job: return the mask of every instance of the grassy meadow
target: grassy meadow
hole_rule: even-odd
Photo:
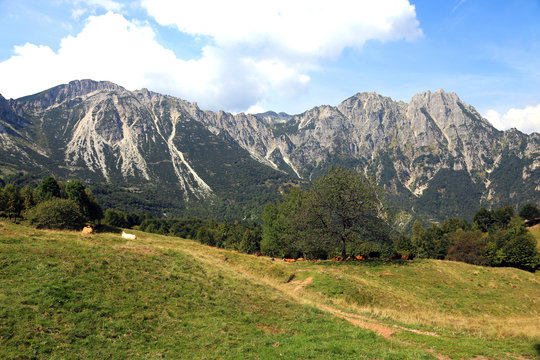
[[[540,251],[540,224],[538,224],[529,229],[531,233],[532,233],[535,238],[537,242],[537,247]]]
[[[190,240],[137,232],[137,240],[124,240],[116,232],[84,236],[77,232],[39,230],[7,222],[0,222],[0,359],[331,359],[537,359],[540,353],[540,275],[511,268],[488,268],[447,261],[417,260],[410,262],[371,261],[340,263],[327,261],[291,263],[204,246]]]

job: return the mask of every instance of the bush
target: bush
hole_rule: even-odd
[[[108,225],[115,227],[126,228],[130,225],[129,224],[123,212],[112,209],[107,209],[104,214],[104,217],[103,222],[107,225]]]
[[[533,220],[540,217],[540,209],[537,207],[531,204],[526,204],[521,210],[519,213],[519,216],[527,220]]]
[[[487,254],[488,244],[481,231],[467,231],[458,230],[457,232],[449,234],[449,239],[452,244],[448,251],[446,258],[448,260],[459,261],[476,265],[487,265],[490,261]]]
[[[57,229],[70,229],[77,230],[82,228],[85,224],[85,220],[76,202],[72,200],[62,199],[55,198],[55,199],[42,202],[25,212],[24,216],[30,223],[32,225],[38,228]]]
[[[504,257],[503,265],[506,265],[530,271],[534,271],[540,266],[540,255],[536,249],[536,241],[532,235],[528,233],[525,233],[510,240],[503,249]]]

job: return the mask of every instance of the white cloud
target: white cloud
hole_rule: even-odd
[[[294,98],[304,93],[309,85],[310,79],[309,73],[319,69],[319,59],[336,57],[347,47],[360,47],[368,40],[384,41],[402,39],[412,40],[422,35],[413,7],[407,0],[359,1],[336,0],[331,3],[319,0],[275,1],[184,1],[142,0],[142,4],[160,25],[174,26],[186,34],[208,36],[209,44],[202,48],[202,55],[196,59],[178,59],[174,53],[157,42],[155,30],[146,22],[130,21],[114,11],[122,11],[123,5],[111,0],[67,0],[77,7],[87,7],[90,13],[98,7],[111,10],[106,15],[88,17],[83,29],[79,34],[62,39],[57,53],[48,47],[28,43],[14,48],[15,55],[0,64],[0,92],[6,97],[19,97],[76,79],[87,78],[112,81],[132,90],[144,87],[197,102],[203,108],[245,111],[271,97]],[[73,16],[82,16],[86,12],[74,10]]]
[[[382,1],[358,0],[354,1],[346,0],[284,0],[262,1],[240,0],[223,1],[217,0],[179,1],[173,0],[141,0],[143,6],[161,25],[174,25],[181,31],[191,34],[211,36],[218,46],[226,47],[232,45],[239,44],[271,47],[277,52],[305,56],[325,57],[338,55],[346,47],[361,47],[367,40],[379,40],[383,41],[403,39],[413,40],[422,35],[415,13],[415,7],[406,0],[388,0]]]
[[[506,130],[512,128],[516,128],[521,131],[528,134],[535,132],[540,133],[540,105],[528,106],[523,109],[512,108],[502,115],[498,112],[494,110],[488,110],[484,116],[486,118],[491,122],[493,126],[500,130]]]
[[[255,114],[264,113],[266,110],[261,106],[257,104],[255,104],[245,111],[246,113],[251,114]]]

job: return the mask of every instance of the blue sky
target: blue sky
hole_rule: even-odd
[[[208,0],[190,1],[155,0],[126,1],[104,0],[0,0],[0,95],[16,98],[76,79],[88,78],[113,81],[131,90],[146,88],[197,102],[202,109],[256,112],[266,110],[283,111],[294,114],[322,104],[334,105],[357,92],[372,91],[408,102],[415,93],[441,89],[456,92],[462,100],[474,106],[498,128],[516,127],[524,132],[540,131],[540,0],[507,1],[491,0],[386,0],[382,1],[336,0],[331,1],[309,0],[258,2],[241,0],[221,1]]]

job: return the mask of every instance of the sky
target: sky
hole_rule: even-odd
[[[6,98],[17,98],[77,79],[109,80],[131,90],[144,88],[197,103],[201,109],[256,113],[270,110],[298,114],[321,104],[335,105],[358,92],[375,92],[407,103],[415,93],[442,89],[456,93],[465,102],[473,106],[496,127],[502,130],[514,127],[525,133],[540,132],[540,0],[271,0],[186,1],[182,0],[0,0],[0,93]]]

